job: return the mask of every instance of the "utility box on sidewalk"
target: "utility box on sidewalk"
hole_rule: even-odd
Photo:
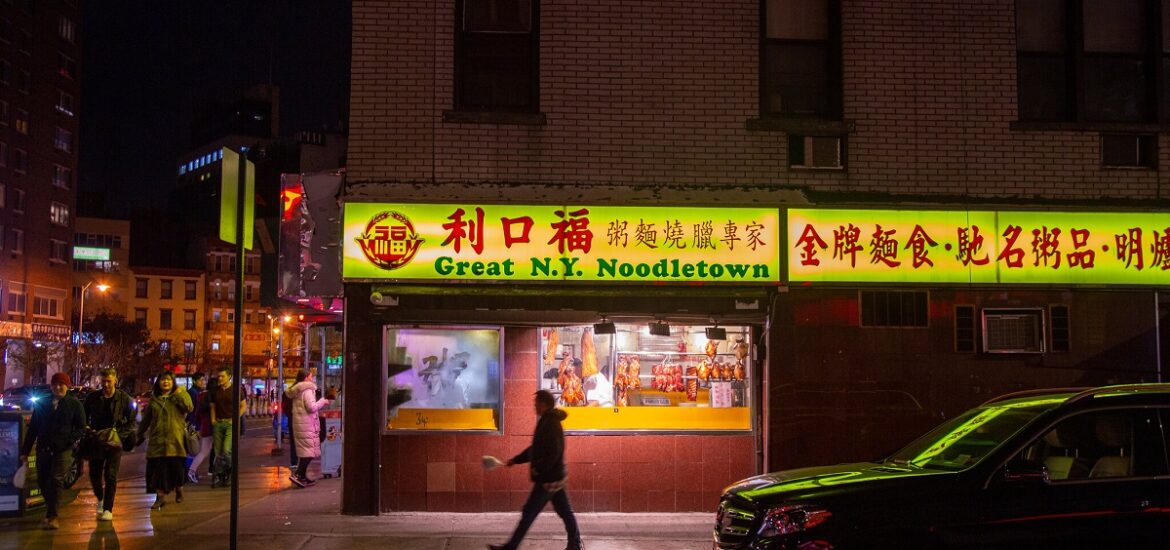
[[[320,412],[323,421],[320,468],[322,475],[327,478],[341,475],[342,457],[342,409],[330,409]]]
[[[32,413],[25,411],[12,411],[10,412],[0,412],[0,516],[20,516],[44,504],[44,499],[37,484],[35,452],[30,455],[25,487],[20,490],[13,485],[13,478],[20,465],[19,460],[20,452]]]

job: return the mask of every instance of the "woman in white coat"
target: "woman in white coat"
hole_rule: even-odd
[[[330,388],[322,399],[316,399],[317,386],[310,378],[308,371],[301,369],[296,376],[296,383],[285,391],[287,397],[291,398],[291,430],[293,434],[292,443],[296,448],[298,463],[296,471],[289,479],[296,485],[303,488],[317,483],[306,475],[311,460],[320,456],[320,427],[317,412],[329,405],[336,396],[336,389]]]

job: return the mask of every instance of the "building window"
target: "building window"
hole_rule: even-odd
[[[173,295],[173,281],[169,279],[162,279],[160,282],[161,286],[160,297],[162,299],[171,299]]]
[[[15,121],[14,128],[16,132],[23,135],[27,135],[29,133],[30,121],[30,116],[28,111],[24,109],[16,109],[15,116]]]
[[[60,38],[71,44],[75,42],[75,25],[73,21],[64,16],[60,16],[58,24],[58,33]]]
[[[1155,76],[1170,70],[1170,16],[1168,3],[1139,0],[1083,0],[1079,2],[1062,2],[1054,0],[1016,0],[1018,115],[1022,121],[1100,122],[1152,122],[1157,120],[1158,102],[1170,105],[1169,83]]]
[[[22,213],[25,211],[26,199],[26,195],[25,190],[13,188],[13,203],[12,210],[16,213]]]
[[[1155,135],[1116,135],[1102,134],[1101,139],[1102,166],[1112,168],[1156,168],[1157,148],[1157,140]]]
[[[252,312],[250,311],[246,311],[245,314],[245,324],[252,324],[252,318],[253,320]]]
[[[839,170],[844,168],[843,157],[844,159],[843,149],[844,139],[840,137],[825,137],[793,135],[789,133],[788,142],[789,166],[793,168],[828,169]]]
[[[11,285],[8,291],[7,310],[8,314],[25,315],[27,304],[26,301],[26,291],[24,286]]]
[[[147,323],[147,309],[143,308],[135,308],[134,317],[135,323],[145,326]]]
[[[8,101],[0,100],[0,125],[5,126],[9,125],[10,116],[9,111],[9,105]]]
[[[211,340],[210,347],[211,351],[215,352],[219,351],[221,347],[221,343],[220,339],[216,338]]]
[[[197,281],[184,281],[184,299],[189,300],[195,300],[197,297]]]
[[[7,19],[0,19],[0,42],[7,43],[11,43],[13,35],[13,25],[11,21]]]
[[[194,340],[185,340],[183,343],[183,354],[184,360],[189,362],[193,360],[195,356],[195,346],[196,344]]]
[[[928,291],[860,291],[861,311],[861,327],[928,327],[929,313]]]
[[[58,53],[58,72],[61,76],[71,80],[76,78],[77,70],[77,65],[76,60],[62,53]]]
[[[29,31],[22,29],[18,31],[16,36],[17,40],[17,48],[19,52],[28,55],[31,53],[32,36]]]
[[[50,262],[64,264],[69,261],[68,252],[68,244],[67,242],[54,239],[50,239]]]
[[[173,309],[160,309],[160,329],[165,330],[170,330],[172,327],[172,323]]]
[[[56,126],[54,134],[54,148],[63,152],[71,152],[72,148],[72,139],[73,137],[72,132]]]
[[[0,142],[0,167],[4,167],[8,166],[8,144],[4,142]]]
[[[27,174],[29,167],[29,157],[26,150],[19,148],[13,148],[13,172],[20,174]]]
[[[212,321],[217,323],[222,321],[221,320],[222,314],[221,310],[215,308],[212,312]]]
[[[71,188],[72,180],[72,171],[70,168],[60,165],[54,164],[54,170],[52,184],[57,187],[65,189]]]
[[[184,330],[196,330],[196,310],[184,310]]]
[[[56,111],[63,114],[71,117],[74,116],[74,98],[72,95],[62,91],[59,91],[59,95],[58,100],[55,106]]]
[[[64,226],[68,226],[69,222],[69,210],[67,205],[57,202],[52,202],[50,206],[50,221],[54,224]]]
[[[226,321],[230,323],[235,321],[235,312],[230,310],[226,312]]]
[[[6,206],[6,185],[0,182],[0,210]]]
[[[6,60],[0,60],[0,84],[9,85],[12,80],[12,66],[10,62]]]
[[[245,301],[253,301],[253,287],[250,285],[245,285]]]
[[[31,73],[25,69],[18,69],[15,74],[15,83],[18,91],[24,94],[29,94],[31,89]]]
[[[467,111],[492,111],[537,112],[539,92],[538,81],[538,2],[531,0],[457,0],[456,5],[455,59],[455,109]]]
[[[61,300],[57,298],[34,296],[34,308],[33,315],[36,317],[43,317],[57,319],[61,319],[61,311],[60,304]]]
[[[11,252],[14,254],[22,254],[24,246],[24,230],[14,228],[12,231],[12,241]]]
[[[841,98],[842,94],[839,0],[765,0],[764,32],[760,73],[760,116],[811,117],[836,120],[842,116]]]
[[[148,298],[149,279],[144,278],[135,278],[135,298]]]
[[[171,344],[170,340],[160,340],[158,346],[158,350],[160,355],[166,357],[170,355],[171,348]]]

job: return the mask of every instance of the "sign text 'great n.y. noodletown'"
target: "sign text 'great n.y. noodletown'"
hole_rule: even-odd
[[[517,280],[536,281],[774,283],[780,282],[780,217],[777,209],[759,208],[623,207],[600,206],[346,203],[344,210],[343,278],[350,280]]]

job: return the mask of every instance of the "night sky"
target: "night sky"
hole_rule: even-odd
[[[347,1],[273,0],[216,3],[187,0],[113,2],[89,0],[84,5],[81,33],[83,50],[79,184],[79,214],[125,218],[132,207],[163,203],[167,191],[175,185],[178,156],[190,146],[189,133],[193,109],[202,99],[231,97],[253,84],[273,83],[281,88],[281,136],[346,123],[349,80],[350,6]],[[105,203],[84,200],[88,193],[102,193]]]

